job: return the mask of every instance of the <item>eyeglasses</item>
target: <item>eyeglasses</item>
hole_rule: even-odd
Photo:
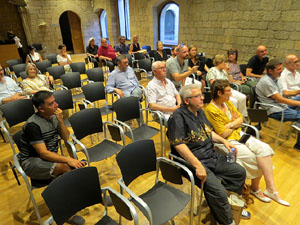
[[[202,98],[204,96],[202,94],[198,94],[198,95],[186,97],[189,98]]]
[[[299,63],[299,60],[293,62],[289,62],[289,63],[294,64]]]
[[[166,70],[166,67],[158,67],[160,68],[155,68],[158,70]]]

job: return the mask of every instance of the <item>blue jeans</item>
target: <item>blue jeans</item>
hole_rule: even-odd
[[[290,108],[283,111],[284,113],[284,121],[295,121],[300,122],[300,107],[296,107],[296,109],[290,109]],[[270,118],[273,118],[280,121],[281,120],[282,112],[277,112],[269,115]],[[297,140],[296,144],[299,145],[300,145],[300,136],[298,132]]]
[[[300,101],[300,95],[298,96],[292,97],[291,99],[293,100]],[[290,109],[295,109],[299,106],[289,106]]]

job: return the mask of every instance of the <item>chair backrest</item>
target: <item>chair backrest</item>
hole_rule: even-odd
[[[95,204],[102,203],[102,193],[100,184],[99,180],[99,176],[96,167],[83,167],[85,168],[76,169],[62,175],[56,179],[42,192],[42,196],[44,199],[54,219],[58,225],[63,224],[72,216],[77,212],[87,207]]]
[[[70,117],[68,119],[71,125],[75,135],[77,139],[81,139],[89,135],[103,131],[103,127],[101,113],[99,108],[91,108],[87,109],[84,109],[77,112]]]
[[[59,66],[49,67],[47,69],[48,73],[52,76],[53,76],[54,80],[60,79],[61,75],[65,74],[64,66],[58,65]]]
[[[72,72],[79,72],[81,74],[86,74],[86,71],[85,62],[78,62],[74,63],[71,63],[70,66],[72,70]]]
[[[22,64],[23,62],[23,60],[21,59],[10,59],[12,60],[7,60],[6,62],[10,70],[13,71],[12,65],[13,66],[18,64]]]
[[[135,179],[139,176],[152,171],[156,171],[156,155],[155,146],[153,140],[140,140],[142,141],[137,141],[127,145],[117,154],[116,158],[117,162],[122,174],[123,179],[125,184],[128,185]]]
[[[17,77],[20,77],[19,73],[23,71],[25,71],[26,67],[27,64],[25,63],[21,63],[23,64],[19,64],[12,66],[14,72]]]
[[[46,56],[47,59],[51,61],[52,65],[53,64],[57,63],[57,54],[50,54]]]
[[[171,55],[171,48],[169,47],[164,47],[163,50],[168,54],[166,55]]]
[[[32,44],[32,47],[33,45],[36,50],[37,51],[42,51],[43,49],[42,44],[40,43],[36,43]]]
[[[95,83],[90,83],[86,85],[85,84],[82,88],[83,94],[84,92],[85,99],[91,102],[93,102],[99,100],[105,99],[105,88],[102,82],[93,82]]]
[[[117,115],[117,119],[123,122],[126,121],[137,118],[140,118],[139,107],[139,101],[137,97],[129,96],[131,97],[127,97],[119,99],[115,102],[114,102],[112,106]]]
[[[61,78],[63,85],[69,89],[71,89],[81,87],[81,82],[80,73],[78,72],[69,72],[69,73],[62,75]]]
[[[22,79],[23,80],[27,78],[28,76],[26,72],[27,71],[23,71],[19,73],[19,75]]]
[[[41,71],[42,74],[45,74],[47,72],[47,68],[52,66],[52,62],[48,60],[44,60],[36,63],[37,68]]]
[[[86,74],[87,74],[89,80],[96,82],[104,82],[104,78],[103,69],[100,67],[96,68],[94,68],[86,70]]]
[[[73,103],[71,90],[57,90],[59,91],[54,91],[53,94],[54,97],[56,102],[57,102],[59,108],[63,110],[69,109],[73,109]]]
[[[151,46],[145,45],[141,47],[143,48],[141,49],[146,49],[148,54],[149,52],[150,54],[151,48]]]
[[[246,76],[246,74],[247,64],[240,64],[239,67],[240,65],[240,70],[243,75]]]
[[[20,99],[15,101],[9,102],[0,106],[0,110],[2,111],[3,115],[5,118],[10,127],[11,127],[19,123],[26,121],[30,116],[34,114],[34,107],[32,101],[29,99]]]
[[[136,60],[140,60],[145,58],[145,54],[142,52],[138,52],[134,54],[134,59]]]
[[[208,68],[210,68],[214,66],[213,64],[213,60],[210,58],[205,58],[205,64],[206,64]]]
[[[156,51],[157,50],[151,50],[149,54],[150,57],[154,57],[154,55]]]
[[[152,71],[152,63],[151,59],[147,58],[143,59],[142,59],[138,61],[139,67],[140,68],[146,70],[147,72]]]

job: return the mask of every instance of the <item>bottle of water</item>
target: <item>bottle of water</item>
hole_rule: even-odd
[[[232,163],[235,162],[235,149],[233,148],[231,148],[231,152],[228,153],[227,157],[227,161],[228,163]]]

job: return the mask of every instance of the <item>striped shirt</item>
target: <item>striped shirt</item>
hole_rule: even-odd
[[[21,144],[19,158],[22,161],[30,157],[40,157],[33,146],[33,144],[45,143],[47,150],[53,152],[58,152],[58,145],[59,127],[57,119],[55,115],[52,116],[50,120],[40,116],[37,112],[28,119],[23,127],[23,135],[21,139]]]
[[[49,86],[49,82],[47,76],[39,74],[34,78],[28,78],[24,79],[22,83],[25,94],[30,94],[31,91],[38,90],[45,90],[50,91]]]

